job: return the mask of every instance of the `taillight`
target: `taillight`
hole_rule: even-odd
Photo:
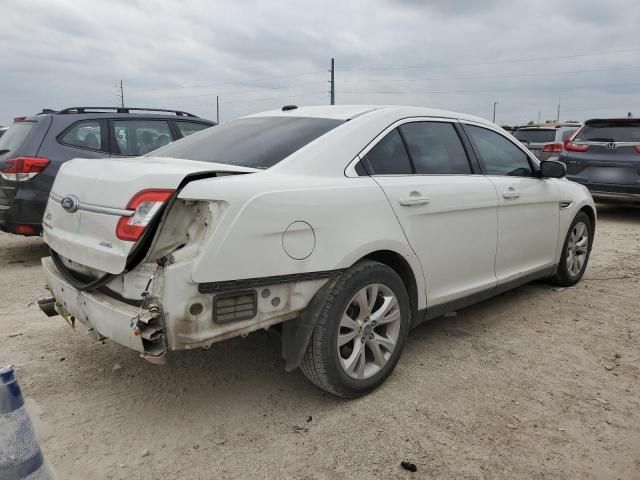
[[[569,139],[564,142],[564,149],[568,151],[577,152],[584,152],[590,149],[591,145],[576,144],[574,143]]]
[[[49,159],[41,157],[16,157],[0,162],[3,163],[9,164],[9,167],[0,168],[0,176],[6,180],[15,181],[23,181],[32,179],[46,168],[50,162]]]
[[[174,191],[170,189],[149,189],[138,192],[129,202],[126,208],[134,212],[132,216],[124,216],[119,219],[116,230],[116,235],[119,239],[127,241],[137,241],[140,237],[155,215],[167,201]]]
[[[561,152],[563,148],[563,145],[559,143],[556,143],[552,144],[546,144],[543,148],[543,152]]]
[[[640,153],[640,145],[636,145],[635,147],[634,145],[634,149],[639,153]]]

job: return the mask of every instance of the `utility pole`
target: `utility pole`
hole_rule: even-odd
[[[492,122],[495,123],[496,113],[496,107],[499,102],[495,101],[493,103],[493,113]]]
[[[539,111],[538,114],[538,125],[540,124],[541,120],[541,111]]]
[[[124,95],[123,86],[123,82],[124,81],[120,80],[120,93],[121,103],[121,107],[124,108]]]
[[[556,123],[559,123],[560,117],[560,103],[558,103],[557,112],[557,116]]]
[[[335,75],[334,77],[335,71],[335,65],[334,58],[331,58],[331,69],[329,70],[331,75],[330,78],[330,103],[331,105],[335,105]]]
[[[220,123],[219,110],[219,96],[216,96],[216,123],[218,124]]]

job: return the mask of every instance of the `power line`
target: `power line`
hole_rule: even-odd
[[[542,73],[530,73],[507,75],[474,76],[458,77],[421,78],[389,79],[382,77],[366,79],[367,82],[375,81],[386,82],[410,82],[433,81],[465,80],[514,78],[521,77],[532,77],[569,74],[585,73],[639,69],[640,65],[629,67],[620,67],[601,69],[575,70],[571,71],[546,72]],[[363,78],[347,78],[346,81],[355,81],[362,82]]]
[[[568,55],[558,56],[540,57],[524,58],[478,62],[450,64],[444,64],[436,65],[430,64],[403,66],[387,67],[368,67],[340,69],[344,72],[351,71],[372,71],[395,70],[430,68],[443,68],[469,66],[476,66],[502,64],[515,63],[524,63],[536,61],[540,61],[564,59],[585,57],[613,55],[623,53],[627,53],[640,51],[640,49],[625,50]]]
[[[405,94],[409,95],[428,94],[470,93],[490,93],[497,92],[520,91],[543,91],[566,90],[615,87],[627,87],[638,86],[640,84],[636,83],[637,84],[612,84],[585,86],[557,87],[531,88],[524,88],[506,89],[502,88],[498,89],[482,90],[467,90],[429,91],[356,91],[342,91],[339,93],[346,94]]]
[[[324,70],[316,70],[318,71],[313,71],[293,74],[253,79],[242,81],[235,81],[213,84],[183,86],[161,87],[153,89],[150,89],[142,87],[138,88],[130,88],[130,90],[137,90],[152,91],[182,89],[192,89],[216,87],[223,86],[245,84],[287,78],[291,78],[315,74],[324,73]]]
[[[290,85],[274,87],[266,87],[248,91],[231,91],[216,93],[211,93],[192,95],[164,96],[136,97],[133,98],[143,100],[168,99],[195,98],[214,96],[219,96],[242,95],[262,92],[272,90],[277,90],[300,87],[303,86],[325,84],[325,81],[315,81],[317,82],[312,82]]]

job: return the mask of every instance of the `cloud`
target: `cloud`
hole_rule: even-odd
[[[563,2],[470,1],[368,0],[311,2],[242,0],[209,2],[205,0],[78,2],[67,0],[7,0],[3,6],[3,27],[0,32],[0,124],[8,124],[15,115],[35,113],[45,108],[117,103],[115,85],[123,79],[127,105],[184,109],[209,118],[215,118],[215,98],[219,94],[223,121],[286,104],[328,104],[329,59],[336,57],[336,96],[338,103],[393,103],[431,106],[489,117],[494,100],[499,102],[497,120],[508,124],[555,117],[558,101],[562,104],[561,119],[581,119],[593,116],[622,115],[631,110],[640,113],[640,48],[635,38],[640,6],[635,0]]]

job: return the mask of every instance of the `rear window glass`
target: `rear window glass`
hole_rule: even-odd
[[[626,121],[622,122],[610,121],[595,122],[584,126],[576,136],[575,141],[592,141],[615,142],[640,142],[640,120],[638,121]]]
[[[556,130],[546,129],[533,129],[529,130],[519,130],[515,132],[514,136],[520,141],[526,143],[553,143],[555,139]]]
[[[341,120],[299,117],[255,117],[235,120],[206,130],[197,135],[185,138],[152,152],[150,156],[179,158],[264,169],[271,167],[317,138],[343,123]]]
[[[189,122],[177,121],[176,124],[182,135],[184,137],[188,136],[210,127],[210,125],[201,123]]]
[[[20,148],[35,124],[34,122],[21,122],[15,123],[0,137],[0,159],[10,157],[12,152],[16,152]]]

